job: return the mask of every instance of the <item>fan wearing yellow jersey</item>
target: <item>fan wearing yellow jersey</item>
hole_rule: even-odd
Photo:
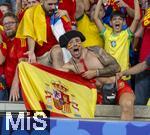
[[[129,49],[132,36],[135,31],[139,21],[140,17],[140,11],[139,4],[138,0],[134,0],[135,10],[134,20],[133,21],[130,27],[124,30],[122,30],[122,27],[124,18],[124,14],[123,14],[118,11],[114,11],[111,16],[111,22],[112,28],[110,29],[106,28],[103,24],[101,20],[99,19],[98,15],[102,4],[102,0],[99,0],[98,2],[94,16],[94,20],[100,32],[100,35],[103,36],[105,43],[104,47],[106,51],[114,57],[120,65],[121,67],[121,71],[126,70],[129,68]],[[130,79],[126,77],[125,80],[126,80]]]
[[[106,51],[107,52],[115,58],[120,65],[121,67],[121,71],[123,70],[127,70],[129,67],[129,49],[130,41],[132,34],[133,33],[134,33],[138,24],[140,17],[140,9],[138,0],[134,0],[134,4],[135,10],[134,19],[130,27],[125,30],[122,30],[124,15],[119,12],[116,11],[112,13],[111,17],[111,21],[112,29],[109,29],[104,26],[102,22],[99,18],[98,16],[103,0],[99,0],[97,5],[96,8],[94,16],[94,20],[100,32],[100,33],[104,38],[105,43],[104,47]],[[127,87],[124,90],[120,98],[119,103],[122,109],[122,106],[126,106],[123,111],[125,112],[124,115],[125,118],[130,118],[131,114],[133,115],[134,102],[135,98],[134,94],[128,91],[129,88],[130,90],[130,86],[127,83]],[[124,84],[119,85],[122,87],[123,85]],[[128,110],[133,110],[129,112]]]
[[[76,0],[76,12],[77,26],[77,30],[81,32],[82,32],[86,39],[83,43],[82,45],[85,47],[97,46],[102,47],[103,47],[104,43],[103,39],[99,37],[98,32],[99,34],[99,31],[94,22],[93,17],[96,5],[96,3],[90,7],[90,3],[87,3],[90,1],[86,0]],[[105,16],[105,12],[103,7],[101,7],[101,11],[99,13],[99,17],[101,18]],[[88,10],[90,9],[90,12],[88,13],[85,11]]]

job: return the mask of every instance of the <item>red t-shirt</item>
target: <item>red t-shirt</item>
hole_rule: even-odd
[[[124,1],[130,8],[134,9],[134,0],[124,0]],[[134,18],[133,18],[128,15],[126,18],[127,24],[129,26],[130,26]],[[142,9],[140,9],[140,14],[142,18]]]
[[[55,37],[52,32],[52,30],[50,24],[50,17],[47,16],[46,18],[46,22],[47,34],[47,43],[44,42],[42,46],[40,44],[39,46],[37,42],[35,48],[35,54],[37,57],[41,56],[46,52],[50,50],[54,45],[58,44],[58,43]]]
[[[1,50],[3,54],[5,57],[4,71],[5,79],[6,77],[6,82],[8,87],[12,87],[11,86],[14,76],[17,64],[18,64],[19,60],[19,58],[20,58],[24,57],[24,53],[27,51],[27,47],[26,42],[25,40],[21,40],[17,38],[16,38],[12,40],[8,40],[4,42],[6,43],[2,43],[1,48]]]
[[[150,40],[150,28],[146,27],[144,31],[143,40],[140,52],[140,62],[144,61],[146,58],[147,60],[147,58],[150,54],[150,44],[149,46]]]
[[[7,38],[4,32],[1,33],[2,41],[4,41],[4,43],[7,39]],[[0,65],[0,77],[3,73],[4,75],[4,65]],[[0,45],[0,49],[2,50],[3,45]]]
[[[124,0],[124,1],[130,8],[134,9],[134,0]],[[126,18],[127,25],[130,26],[133,20],[133,18],[128,15]]]
[[[18,12],[17,16],[19,20],[19,22],[20,22],[24,15],[25,11],[26,10],[22,9]]]
[[[2,22],[3,14],[0,9],[0,25],[2,25]]]
[[[75,16],[76,10],[76,0],[60,0],[59,3],[58,7],[60,8],[58,9],[67,10],[69,15],[69,16],[71,20],[71,24],[74,25],[76,24]]]
[[[132,0],[124,0],[124,2],[130,6],[130,7],[134,9],[134,1]]]

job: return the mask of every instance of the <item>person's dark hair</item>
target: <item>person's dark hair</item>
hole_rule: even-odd
[[[9,7],[8,8],[9,12],[13,11],[12,10],[11,5],[8,3],[2,3],[1,5],[0,3],[0,7],[3,6]]]
[[[150,1],[148,1],[148,8],[150,8]]]
[[[111,19],[115,16],[119,16],[124,19],[125,18],[125,14],[121,13],[123,12],[117,11],[113,11],[111,14],[110,19]]]
[[[16,23],[20,22],[19,21],[17,17],[14,13],[10,12],[9,12],[4,15],[2,20],[4,20],[5,17],[11,17],[15,19]]]
[[[68,43],[72,38],[79,37],[83,43],[86,39],[85,37],[81,32],[74,30],[70,30],[72,31],[69,31],[64,34],[60,36],[59,41],[60,47],[63,47],[61,48],[65,47],[66,48],[68,44]]]

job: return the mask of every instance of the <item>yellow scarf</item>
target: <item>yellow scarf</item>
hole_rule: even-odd
[[[43,44],[43,42],[47,42],[47,38],[46,21],[45,13],[44,11],[40,4],[37,5],[32,7],[26,10],[26,11],[18,27],[18,29],[16,35],[17,38],[21,38],[26,39],[24,38],[30,37],[34,39],[38,44],[42,46]]]

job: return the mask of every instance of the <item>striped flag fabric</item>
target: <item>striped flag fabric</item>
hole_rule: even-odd
[[[84,79],[78,75],[72,73],[68,73],[56,70],[52,68],[37,64],[32,65],[28,63],[22,61],[19,65],[19,78],[21,85],[24,102],[26,106],[27,110],[32,110],[37,111],[46,110],[50,111],[50,116],[60,116],[72,118],[92,118],[94,117],[95,109],[96,105],[97,93],[95,86],[87,80]]]

